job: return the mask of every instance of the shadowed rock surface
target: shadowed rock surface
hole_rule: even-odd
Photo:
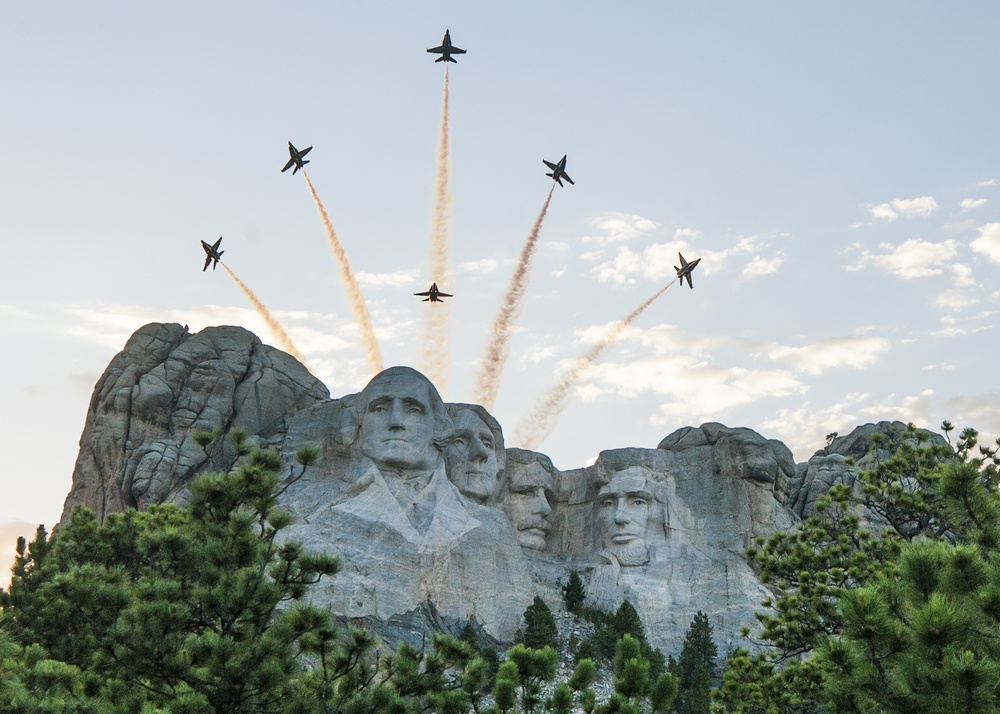
[[[405,640],[417,645],[428,631],[459,632],[468,622],[483,642],[510,643],[534,594],[540,594],[554,611],[562,609],[560,586],[574,569],[584,576],[590,605],[613,611],[627,597],[637,609],[655,646],[676,655],[695,612],[707,611],[721,649],[739,643],[739,627],[756,625],[753,612],[768,593],[746,561],[744,550],[756,537],[793,526],[835,482],[853,484],[859,467],[880,456],[869,449],[870,434],[893,431],[887,423],[866,426],[833,442],[797,468],[787,447],[747,429],[713,423],[677,429],[655,447],[605,450],[592,466],[559,472],[544,454],[504,446],[501,426],[478,405],[444,404],[426,377],[407,367],[393,367],[380,374],[359,393],[336,399],[294,359],[239,327],[213,327],[191,336],[178,324],[149,324],[137,331],[99,379],[89,408],[63,520],[78,503],[92,508],[102,520],[108,513],[160,503],[184,503],[191,480],[201,472],[233,469],[237,456],[225,438],[205,449],[195,443],[193,431],[245,429],[252,445],[276,450],[290,471],[296,450],[307,444],[319,448],[318,461],[282,493],[281,504],[296,518],[286,536],[343,558],[343,572],[314,588],[311,600],[328,608],[338,619],[369,626],[390,642]]]

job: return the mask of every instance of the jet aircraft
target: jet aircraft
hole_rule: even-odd
[[[300,169],[304,168],[304,164],[310,163],[308,160],[303,160],[303,157],[311,150],[311,146],[300,151],[295,148],[293,144],[289,141],[288,146],[290,157],[288,161],[281,172],[285,172],[294,165],[293,176]]]
[[[455,47],[451,43],[450,32],[447,28],[441,45],[436,47],[425,50],[429,53],[441,54],[442,56],[435,60],[435,62],[450,62],[457,63],[457,60],[450,55],[455,54],[465,54],[466,50]]]
[[[564,179],[575,186],[575,182],[566,174],[565,169],[567,158],[565,154],[556,164],[543,159],[543,163],[553,171],[550,173],[545,174],[550,177],[561,186],[563,186],[562,179]]]
[[[681,268],[674,265],[679,281],[682,285],[686,276],[689,287],[693,289],[691,274],[695,267],[697,266],[701,259],[701,257],[691,262],[686,261],[682,255],[683,254],[678,253],[681,264]]]
[[[413,295],[425,297],[424,302],[444,302],[441,298],[452,297],[452,295],[441,292],[435,282],[430,287],[428,291],[415,293]]]
[[[203,269],[204,273],[211,263],[214,271],[217,266],[219,261],[224,251],[219,250],[222,239],[221,235],[220,237],[212,246],[203,240],[201,242],[206,255],[205,263]]]

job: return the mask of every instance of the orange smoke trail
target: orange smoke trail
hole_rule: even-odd
[[[552,186],[521,251],[518,262],[499,310],[492,324],[490,340],[477,379],[476,390],[472,401],[483,406],[488,410],[492,410],[499,386],[500,378],[509,355],[509,345],[513,328],[522,311],[526,292],[530,277],[530,270],[542,222],[546,215],[556,184],[552,181]]]
[[[435,201],[429,245],[429,262],[432,280],[437,282],[446,292],[451,284],[451,195],[449,189],[449,86],[447,62],[445,68],[436,182]],[[448,368],[450,360],[451,329],[450,306],[443,304],[429,305],[425,312],[423,346],[421,362],[428,377],[436,386],[440,394],[446,398],[448,390]]]
[[[341,280],[348,298],[350,306],[361,329],[362,344],[373,375],[383,371],[383,365],[380,349],[368,310],[346,254],[334,229],[327,213],[308,176],[303,169],[304,177],[328,237],[329,246],[340,272]]]
[[[309,370],[308,364],[303,356],[296,348],[288,335],[277,320],[266,307],[240,278],[224,263],[220,262],[227,272],[266,323],[282,349],[296,359]]]
[[[538,401],[531,411],[515,428],[515,441],[522,448],[532,450],[537,448],[552,431],[560,415],[567,405],[571,388],[578,382],[585,371],[594,364],[605,350],[611,346],[628,326],[675,282],[676,278],[648,299],[621,321],[612,327],[602,341],[593,347],[564,375],[558,380],[544,397]]]

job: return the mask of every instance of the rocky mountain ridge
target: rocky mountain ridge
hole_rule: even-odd
[[[612,611],[626,598],[637,608],[653,645],[674,652],[697,610],[708,612],[721,648],[738,641],[740,627],[755,624],[753,613],[768,594],[743,554],[754,538],[794,526],[835,483],[855,484],[858,470],[880,456],[869,448],[871,433],[893,431],[890,422],[862,426],[797,465],[787,447],[747,429],[712,423],[675,430],[654,447],[604,450],[592,466],[559,472],[543,454],[504,447],[501,426],[478,405],[444,404],[431,383],[414,370],[396,366],[375,377],[362,393],[336,398],[295,359],[239,327],[212,327],[192,335],[179,325],[153,323],[138,329],[98,381],[90,404],[63,519],[80,503],[94,510],[101,519],[114,512],[159,503],[184,503],[190,480],[205,471],[232,469],[238,454],[224,438],[203,449],[194,439],[194,431],[245,429],[253,445],[276,450],[291,465],[296,450],[307,443],[319,448],[319,461],[282,494],[282,503],[297,519],[287,534],[313,549],[334,552],[344,560],[343,572],[314,589],[311,598],[341,619],[367,624],[389,640],[417,640],[427,630],[459,631],[468,623],[497,644],[510,641],[521,624],[521,614],[537,593],[555,610],[561,609],[560,587],[574,569],[584,577],[589,605]]]

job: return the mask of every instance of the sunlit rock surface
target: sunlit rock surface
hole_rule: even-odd
[[[605,450],[591,466],[559,472],[545,454],[505,446],[501,425],[478,405],[444,404],[427,378],[406,366],[387,369],[356,394],[335,398],[293,358],[238,327],[212,327],[192,336],[180,325],[149,324],[136,332],[95,386],[63,519],[80,503],[93,509],[99,517],[128,508],[186,501],[191,480],[202,472],[232,469],[237,456],[224,438],[205,449],[195,443],[192,432],[245,428],[253,445],[276,450],[286,462],[285,475],[299,473],[294,453],[305,444],[319,448],[319,460],[287,485],[280,502],[296,518],[286,536],[343,558],[343,572],[315,586],[310,597],[342,620],[370,626],[390,642],[405,640],[418,644],[425,632],[441,630],[457,633],[468,623],[486,642],[511,642],[535,593],[541,595],[555,611],[562,608],[560,588],[574,569],[583,575],[590,605],[612,611],[628,598],[642,617],[652,644],[675,654],[696,611],[708,612],[720,648],[740,643],[739,628],[756,624],[752,613],[768,593],[747,562],[744,549],[757,537],[794,526],[835,483],[854,484],[858,468],[879,455],[869,449],[870,434],[889,427],[871,424],[834,441],[805,464],[795,465],[786,446],[749,430],[713,423],[677,429],[655,447]]]

